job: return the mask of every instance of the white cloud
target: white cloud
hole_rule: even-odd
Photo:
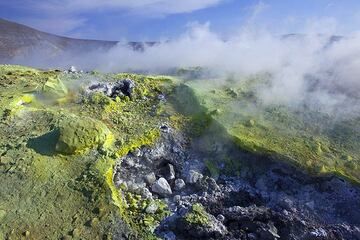
[[[70,13],[78,13],[96,10],[123,10],[135,13],[140,13],[150,15],[165,15],[181,13],[187,13],[206,8],[216,5],[225,0],[136,0],[138,1],[130,0],[67,0],[61,1],[57,0],[45,1],[42,0],[34,2],[36,8],[52,12],[65,14]]]
[[[86,22],[86,18],[75,18],[64,16],[59,16],[57,17],[50,17],[45,20],[42,18],[43,19],[35,18],[27,18],[19,19],[19,22],[21,22],[27,25],[40,30],[48,33],[52,33],[62,35],[66,34],[71,31],[78,28],[83,26]]]
[[[55,33],[61,35],[68,35],[74,32],[74,30],[83,26],[88,20],[83,16],[101,11],[105,13],[108,11],[123,14],[141,15],[141,17],[159,17],[173,14],[188,13],[198,10],[207,8],[228,0],[135,0],[49,0],[14,0],[10,2],[0,2],[0,6],[8,7],[25,11],[31,10],[34,13],[32,17],[21,17],[15,20],[20,22],[46,32]]]
[[[268,8],[271,6],[267,4],[262,1],[261,1],[259,2],[252,7],[252,14],[250,18],[250,21],[253,21],[260,15]]]

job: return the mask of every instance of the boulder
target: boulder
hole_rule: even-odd
[[[225,217],[221,214],[220,213],[217,217],[217,220],[221,221],[219,222],[224,222],[225,221]]]
[[[89,86],[88,89],[89,91],[100,92],[104,93],[105,95],[114,99],[117,97],[128,96],[126,97],[132,98],[132,92],[135,86],[135,84],[132,80],[128,79],[123,79],[125,80],[121,80],[114,83],[95,83]]]
[[[162,125],[161,124],[160,129],[163,133],[169,133],[170,131],[170,127],[166,125]]]
[[[156,177],[154,172],[152,172],[148,174],[145,176],[145,181],[150,185],[151,185],[156,181]]]
[[[68,94],[68,90],[62,81],[58,78],[49,77],[45,84],[43,85],[42,90],[42,94],[46,95],[47,97],[56,98],[60,98],[65,96]]]
[[[160,174],[160,175],[164,177],[165,179],[169,181],[175,179],[175,170],[173,165],[171,164],[167,164],[167,165],[162,168],[161,167]]]
[[[111,132],[106,125],[99,121],[91,118],[85,117],[82,118],[75,115],[70,114],[61,116],[56,125],[59,132],[59,138],[56,145],[56,151],[65,154],[70,154],[81,153],[90,149],[98,147],[103,147],[107,148],[111,146],[114,140],[114,138]]]
[[[165,178],[159,178],[152,186],[152,191],[158,194],[164,196],[173,194],[171,188],[169,184]]]
[[[148,188],[144,187],[142,189],[141,187],[140,193],[143,198],[148,199],[152,199],[152,194]]]
[[[132,80],[128,79],[125,79],[118,82],[117,83],[112,89],[113,93],[111,97],[115,97],[120,93],[131,98],[132,97],[132,93],[134,86],[135,88],[135,84]]]
[[[187,178],[186,179],[188,183],[193,184],[199,181],[203,178],[203,175],[200,173],[196,171],[192,170],[191,169],[187,175]]]
[[[178,191],[185,187],[186,184],[185,183],[183,179],[177,179],[176,178],[175,183],[174,189]]]

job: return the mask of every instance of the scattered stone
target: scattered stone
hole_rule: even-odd
[[[134,86],[135,88],[135,84],[132,80],[128,79],[123,79],[125,80],[118,81],[115,83],[107,83],[109,84],[101,83],[95,83],[89,86],[88,89],[90,91],[101,92],[110,97],[114,99],[116,99],[116,97],[121,97],[126,96],[130,98],[132,98],[132,93]]]
[[[176,145],[175,144],[172,148],[172,152],[175,153],[181,153],[182,150],[180,146]]]
[[[160,128],[161,131],[165,133],[169,133],[170,129],[171,128],[166,125],[161,125]]]
[[[278,236],[278,231],[277,229],[271,221],[268,225],[267,223],[268,229],[264,231],[260,231],[261,240],[262,239],[267,239],[271,240],[280,238],[279,234]]]
[[[186,179],[188,183],[193,184],[197,182],[203,178],[203,175],[200,173],[196,171],[192,170],[190,170],[188,174]]]
[[[130,192],[135,193],[141,194],[142,189],[145,188],[145,183],[141,183],[130,181],[127,182],[127,187]]]
[[[165,178],[159,178],[152,186],[152,191],[159,194],[163,196],[170,195],[172,194],[172,192],[171,188],[169,184]]]
[[[89,92],[101,92],[108,96],[111,96],[112,92],[112,86],[111,84],[99,83],[94,83],[88,87]]]
[[[224,222],[225,218],[222,214],[220,214],[217,216],[217,220],[222,221],[220,222]]]
[[[186,184],[185,183],[183,179],[177,179],[176,178],[175,183],[174,189],[177,191],[178,191],[184,188]]]
[[[208,185],[209,190],[214,191],[218,191],[220,189],[216,182],[217,181],[213,178],[207,178],[206,181]]]
[[[70,66],[69,70],[68,68],[68,73],[76,73],[77,71],[76,67],[74,66]]]
[[[146,207],[145,212],[149,214],[154,214],[158,209],[158,204],[157,206],[156,202],[153,201]]]
[[[73,229],[73,231],[71,233],[72,236],[75,237],[79,237],[80,235],[80,229],[77,228]]]
[[[179,203],[181,199],[181,196],[179,195],[175,195],[173,199],[174,202]]]
[[[96,218],[91,219],[90,225],[93,227],[94,227],[98,226],[99,222],[99,218],[94,217]]]
[[[144,187],[145,188],[141,188],[140,193],[143,198],[148,199],[152,199],[152,194],[148,188]]]
[[[123,190],[128,190],[127,182],[122,182],[118,185],[118,189],[119,188]]]
[[[135,165],[134,159],[130,158],[127,158],[125,162],[125,164],[129,167],[134,167]]]
[[[1,209],[0,210],[0,222],[6,215],[6,211]]]
[[[216,109],[212,111],[209,113],[212,115],[217,115],[221,114],[222,111],[220,109]]]
[[[140,157],[142,154],[141,150],[139,148],[137,148],[135,149],[131,152],[135,157]]]
[[[155,148],[151,150],[152,159],[157,159],[162,157],[166,155],[166,149],[165,144],[161,143],[159,144],[157,144]]]
[[[310,235],[314,236],[312,237],[317,237],[326,238],[328,235],[324,229],[323,228],[319,228],[317,229],[316,229],[310,232]]]
[[[255,126],[255,121],[256,120],[250,119],[247,124],[250,128],[251,127]]]
[[[238,95],[237,91],[235,89],[231,88],[228,88],[225,90],[228,95],[234,98],[236,98]]]
[[[171,164],[167,164],[166,166],[161,169],[160,173],[165,179],[169,181],[175,179],[175,170],[173,165]]]
[[[148,174],[145,176],[145,181],[150,185],[151,185],[156,181],[156,177],[154,172],[152,172]]]
[[[165,95],[163,94],[159,94],[157,98],[158,98],[158,100],[162,101],[166,101]]]
[[[276,165],[264,171],[254,172],[252,165],[241,167],[241,177],[222,175],[218,180],[202,175],[201,170],[204,166],[202,153],[188,151],[188,146],[172,138],[177,132],[172,130],[169,134],[161,134],[161,139],[153,148],[143,147],[141,161],[146,157],[150,158],[149,162],[142,162],[144,169],[119,169],[125,173],[119,175],[125,179],[135,179],[140,175],[147,183],[152,194],[167,203],[171,216],[164,218],[154,232],[164,240],[164,233],[172,232],[177,239],[239,239],[268,240],[300,238],[304,240],[313,239],[359,239],[359,230],[355,230],[354,223],[358,218],[358,213],[352,213],[343,203],[358,196],[358,192],[352,188],[350,193],[341,181],[334,183],[335,176],[326,186],[321,180],[304,177],[302,174],[296,175],[292,169],[283,168]],[[202,218],[201,214],[186,223],[183,222],[191,207],[200,203],[205,206],[204,210],[207,218]],[[349,225],[339,224],[324,224],[315,217],[323,217],[317,210],[323,210],[327,217],[332,217],[340,222],[340,218],[348,214]],[[156,177],[163,177],[166,183],[167,194],[155,195],[155,187]],[[320,185],[321,190],[333,198],[326,202],[331,202],[331,206],[319,206],[318,202],[322,199],[318,191]],[[167,180],[162,168],[169,170],[168,162],[176,168],[176,177],[172,180]],[[220,153],[227,150],[226,144],[220,143],[213,148]],[[146,205],[144,210],[151,214],[155,211],[152,206]],[[333,192],[341,193],[341,199],[334,197]],[[150,182],[144,173],[152,172]],[[133,153],[126,157],[138,160]],[[307,205],[312,205],[314,200],[314,212]],[[222,163],[217,166],[223,169],[226,164]],[[332,187],[332,192],[328,191],[328,185]],[[176,194],[169,196],[170,190]],[[178,175],[181,170],[181,180]],[[164,193],[164,188],[159,191]],[[327,234],[325,238],[323,232]]]
[[[30,231],[26,231],[22,234],[26,237],[29,237],[30,235]]]

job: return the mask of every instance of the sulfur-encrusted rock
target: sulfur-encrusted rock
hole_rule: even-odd
[[[111,132],[106,125],[99,121],[86,117],[79,117],[75,115],[63,115],[59,120],[57,125],[59,132],[59,137],[58,141],[56,145],[56,151],[65,154],[70,154],[79,153],[91,149],[102,146],[106,148],[112,144],[114,138]]]
[[[201,204],[197,203],[197,204],[192,205],[191,209],[186,213],[182,221],[182,224],[179,224],[178,228],[186,231],[188,234],[197,239],[204,239],[213,238],[217,239],[227,234],[227,229],[223,223],[215,218],[214,216],[206,212],[205,208]]]
[[[153,202],[152,202],[146,207],[145,212],[150,214],[154,214],[158,209],[159,207],[154,200]]]
[[[42,89],[42,93],[50,97],[55,98],[63,97],[68,94],[68,90],[62,81],[58,78],[49,77],[47,81],[44,85]]]

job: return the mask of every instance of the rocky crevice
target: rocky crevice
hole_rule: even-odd
[[[165,201],[171,213],[169,217],[165,218],[155,230],[156,235],[164,239],[312,239],[360,239],[360,220],[360,189],[336,177],[312,177],[289,165],[254,156],[251,162],[239,172],[238,176],[221,174],[215,179],[209,176],[209,171],[205,164],[207,153],[201,152],[197,146],[196,139],[190,139],[184,133],[174,130],[167,126],[156,146],[137,149],[119,160],[115,168],[114,183],[118,188],[126,186],[126,191],[140,194],[143,198],[158,199]],[[196,222],[189,222],[187,216],[192,213],[193,209],[198,203],[204,210],[204,221]],[[221,151],[230,151],[233,156],[245,156],[239,149],[237,154],[230,146],[223,146],[219,143]]]

